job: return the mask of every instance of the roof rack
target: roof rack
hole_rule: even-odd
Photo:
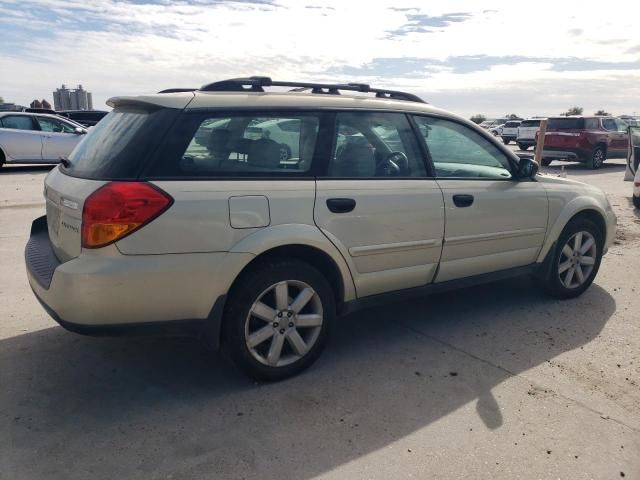
[[[211,92],[265,92],[264,87],[293,87],[291,91],[297,91],[297,92],[309,90],[314,94],[321,94],[340,95],[340,90],[347,91],[353,91],[365,93],[375,93],[376,98],[381,98],[401,100],[423,103],[427,103],[419,97],[410,93],[392,90],[372,88],[367,84],[361,83],[331,84],[303,82],[274,81],[269,77],[254,76],[245,78],[237,78],[219,81],[202,86],[199,90]],[[185,89],[168,89],[172,91],[188,91]],[[169,90],[167,90],[159,93],[165,93]]]

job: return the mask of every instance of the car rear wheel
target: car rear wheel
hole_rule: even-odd
[[[324,276],[311,265],[296,260],[279,260],[263,264],[240,280],[228,302],[228,308],[225,314],[223,333],[223,347],[227,349],[236,364],[250,376],[259,380],[276,381],[295,375],[310,366],[320,354],[326,343],[335,314],[335,300],[330,286]]]
[[[518,147],[520,150],[524,150],[524,151],[528,150],[528,146],[526,145],[524,145],[520,143],[518,143]]]
[[[586,163],[588,168],[593,169],[599,169],[602,165],[606,159],[606,153],[604,148],[598,145],[593,151],[590,157],[588,158]]]
[[[503,138],[503,142],[505,145],[509,145],[511,140],[507,138]]]
[[[553,255],[551,266],[546,277],[539,279],[540,284],[547,293],[558,298],[571,298],[581,295],[592,283],[598,271],[602,257],[603,241],[602,233],[594,222],[585,218],[579,218],[569,222],[558,239]]]

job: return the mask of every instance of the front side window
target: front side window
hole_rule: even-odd
[[[602,124],[605,129],[611,131],[617,131],[617,127],[616,123],[614,119],[602,119]]]
[[[503,152],[483,136],[466,126],[452,121],[437,118],[416,116],[415,120],[426,144],[436,172],[436,177],[443,178],[471,178],[508,179],[512,177],[509,161]]]
[[[62,121],[56,119],[45,117],[36,117],[38,123],[42,131],[60,133],[74,133],[75,129],[68,124]]]
[[[12,116],[5,116],[0,119],[1,124],[2,128],[6,128],[24,130],[35,130],[33,122],[31,116],[23,115],[14,115]]]
[[[379,177],[426,177],[426,171],[416,138],[407,117],[400,113],[354,112],[337,113],[333,148],[328,171],[328,177],[364,178]]]
[[[190,141],[179,157],[164,165],[153,175],[204,176],[231,175],[259,175],[305,173],[309,171],[314,153],[319,127],[319,116],[309,114],[268,116],[261,114],[240,114],[215,116],[199,120],[194,135],[189,134]]]

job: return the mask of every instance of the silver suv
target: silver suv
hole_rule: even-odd
[[[378,303],[523,274],[532,274],[549,294],[566,299],[580,294],[593,282],[602,257],[614,238],[616,218],[604,194],[594,187],[560,178],[538,175],[535,162],[517,156],[473,123],[430,106],[412,94],[371,88],[362,84],[316,84],[272,81],[264,76],[215,82],[198,89],[175,89],[155,95],[111,98],[112,112],[87,134],[65,163],[52,171],[45,180],[46,215],[34,221],[25,254],[29,281],[35,294],[54,319],[69,330],[89,334],[153,331],[191,333],[228,350],[238,365],[254,377],[272,380],[285,378],[307,368],[321,353],[337,316]],[[280,87],[280,92],[264,92],[270,86]],[[275,133],[275,124],[288,133]]]

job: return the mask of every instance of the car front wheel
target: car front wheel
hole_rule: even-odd
[[[311,265],[295,260],[279,260],[264,264],[242,278],[229,299],[223,327],[223,347],[227,349],[236,364],[250,376],[259,380],[276,381],[295,375],[310,366],[320,354],[326,343],[335,314],[335,299],[330,286],[324,276]]]
[[[559,238],[553,253],[552,263],[545,278],[539,279],[541,285],[547,293],[558,298],[571,298],[581,295],[592,283],[598,271],[602,257],[603,241],[603,236],[597,225],[587,218],[579,218],[571,221],[565,228]]]
[[[525,151],[529,148],[527,147],[529,146],[518,143],[518,148],[521,150]]]

